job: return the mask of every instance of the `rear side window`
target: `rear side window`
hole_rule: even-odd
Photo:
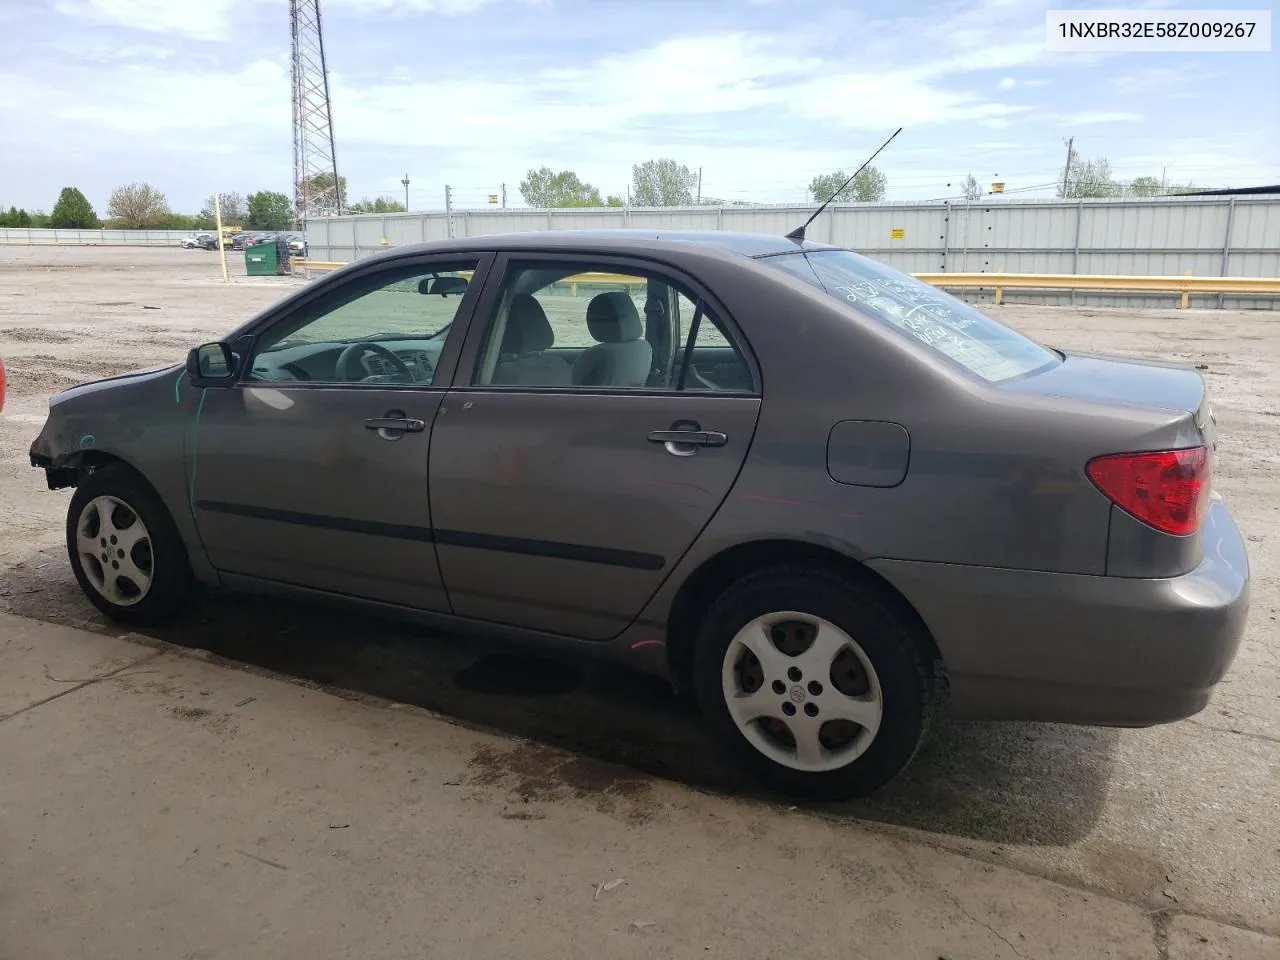
[[[587,261],[514,263],[509,267],[472,379],[473,385],[527,388],[670,391],[751,392],[754,386],[750,369],[715,313],[674,279],[642,268],[618,273],[615,265]]]
[[[900,331],[988,381],[997,382],[1030,373],[1059,362],[1057,354],[952,296],[928,284],[850,251],[834,250],[791,254],[759,259],[760,263],[794,275],[871,317]]]

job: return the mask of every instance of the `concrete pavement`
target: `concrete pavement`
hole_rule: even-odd
[[[0,614],[0,960],[83,957],[197,958],[368,957],[776,957],[787,951],[813,957],[974,960],[1276,960],[1280,941],[1179,913],[1175,901],[1159,912],[939,850],[898,834],[700,792],[575,755],[457,725],[415,708],[324,693],[294,682],[210,662],[193,652]]]

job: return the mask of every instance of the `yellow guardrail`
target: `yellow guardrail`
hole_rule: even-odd
[[[1093,291],[1106,290],[1125,292],[1145,291],[1181,294],[1181,308],[1188,309],[1190,294],[1268,294],[1280,297],[1280,278],[1164,276],[1087,275],[992,273],[916,273],[915,277],[940,288],[949,289],[994,289],[994,304],[1002,304],[1004,289],[1067,290]]]
[[[1187,309],[1191,294],[1243,294],[1280,296],[1280,278],[1106,275],[988,273],[926,273],[911,274],[916,278],[942,289],[993,289],[995,305],[1003,304],[1004,289],[1103,291],[1131,292],[1144,291],[1181,294],[1181,308]],[[631,275],[591,271],[568,277],[559,282],[570,284],[571,295],[577,296],[577,284],[640,285],[647,282],[644,278]],[[314,261],[292,257],[291,264],[296,268],[311,272],[329,272],[347,264],[339,262]]]
[[[330,272],[347,265],[345,262],[309,260],[305,258],[291,257],[289,263],[292,271],[315,272]]]

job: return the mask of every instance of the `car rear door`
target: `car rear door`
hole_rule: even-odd
[[[427,484],[431,429],[457,357],[474,295],[471,288],[455,278],[448,294],[426,293],[441,272],[464,277],[478,268],[479,257],[399,259],[383,268],[356,272],[347,282],[328,286],[324,295],[271,322],[248,347],[247,371],[233,387],[206,389],[188,455],[192,505],[201,540],[211,563],[220,571],[421,609],[448,611],[431,536],[432,523]],[[406,366],[408,377],[378,350],[389,351]],[[349,347],[358,352],[342,366],[336,358]],[[352,346],[372,341],[372,349]]]
[[[607,257],[534,257],[500,257],[471,327],[455,378],[432,433],[430,486],[434,529],[441,572],[455,614],[586,639],[607,639],[619,633],[633,620],[719,508],[740,471],[754,432],[760,405],[758,371],[741,337],[707,290],[673,269]],[[679,371],[685,353],[709,345],[736,356],[735,386],[724,387]],[[675,363],[650,362],[636,377],[637,363],[655,354],[638,314],[650,315],[649,338],[654,340],[651,303],[666,300],[679,347]],[[519,336],[506,330],[516,316],[533,324]],[[689,337],[699,303],[699,332]]]

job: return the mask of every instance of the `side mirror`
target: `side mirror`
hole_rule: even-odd
[[[236,358],[228,344],[219,342],[203,344],[191,350],[187,356],[186,369],[193,385],[203,387],[230,385],[234,381],[236,372]]]

